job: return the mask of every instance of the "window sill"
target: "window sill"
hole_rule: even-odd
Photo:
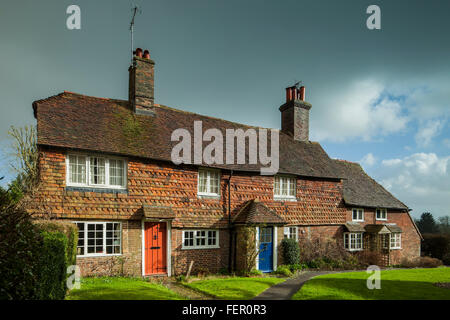
[[[385,218],[387,219],[376,218],[376,221],[386,221],[389,219]]]
[[[352,252],[363,251],[363,249],[346,249],[347,251]]]
[[[194,247],[186,247],[182,246],[181,250],[190,250],[207,249],[218,249],[221,247],[219,246],[210,246]]]
[[[352,220],[352,222],[363,222],[366,220]]]
[[[197,197],[200,199],[220,199],[220,194],[197,194]]]
[[[104,193],[110,193],[119,194],[117,193],[124,194],[128,194],[128,190],[125,188],[114,188],[98,187],[72,186],[66,186],[65,189],[67,191],[89,192]]]
[[[274,200],[277,201],[287,201],[296,202],[297,200],[297,198],[295,197],[288,197],[278,196],[274,196]]]
[[[75,257],[80,258],[87,258],[104,257],[109,257],[120,256],[123,254],[91,254],[89,255],[78,255]]]

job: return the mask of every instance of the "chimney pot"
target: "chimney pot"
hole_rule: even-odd
[[[299,100],[300,100],[304,101],[305,99],[305,86],[301,86],[299,92]]]
[[[141,48],[137,48],[135,51],[135,54],[136,56],[141,58],[142,56],[142,49]]]
[[[144,53],[143,58],[148,59],[150,59],[150,54],[148,50],[145,50]]]

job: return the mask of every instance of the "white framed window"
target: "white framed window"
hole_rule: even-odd
[[[353,208],[352,211],[352,221],[363,222],[364,220],[364,210],[360,208]]]
[[[295,227],[289,226],[291,227],[284,227],[284,238],[293,239],[297,241],[298,241],[298,227],[293,226]]]
[[[92,156],[76,154],[69,154],[66,158],[66,174],[67,178],[66,184],[69,186],[92,187],[121,189],[126,189],[126,184],[127,164],[124,159],[109,157]]]
[[[94,256],[117,255],[121,255],[121,244],[122,226],[121,222],[75,222],[78,228],[77,256],[81,257],[86,256]]]
[[[218,230],[183,230],[182,245],[182,249],[200,249],[215,248],[219,248],[219,234]]]
[[[385,209],[380,208],[376,209],[376,220],[387,220],[387,210]]]
[[[274,177],[274,198],[277,199],[295,199],[296,197],[296,178],[291,176],[277,175],[275,176]]]
[[[199,169],[198,174],[198,195],[213,196],[220,196],[220,171],[212,169]]]
[[[359,232],[355,233],[344,233],[344,248],[350,251],[359,251],[363,249],[363,234],[362,232]]]
[[[390,236],[390,249],[401,249],[401,233],[391,233]]]

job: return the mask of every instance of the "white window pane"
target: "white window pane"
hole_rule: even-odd
[[[110,161],[109,159],[109,173],[110,185],[123,186],[124,184],[124,161],[122,160],[111,159]]]
[[[281,195],[286,196],[288,195],[288,191],[287,188],[288,188],[286,179],[284,176],[281,180]]]
[[[199,182],[198,180],[199,186],[199,192],[203,193],[207,193],[207,172],[202,170],[198,172],[199,176]]]
[[[274,195],[279,196],[280,194],[280,177],[276,176],[274,178]]]
[[[91,159],[90,157],[90,183],[93,184],[100,185],[104,185],[105,183],[105,159],[92,157]]]
[[[289,196],[295,196],[296,193],[294,192],[296,191],[295,188],[295,180],[294,178],[290,178],[289,181]]]
[[[70,155],[69,158],[69,182],[74,183],[78,183],[82,184],[86,183],[86,159],[84,156]]]

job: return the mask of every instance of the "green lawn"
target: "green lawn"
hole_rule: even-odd
[[[100,278],[83,278],[81,281],[81,289],[72,289],[66,299],[69,300],[179,300],[183,298],[162,285],[148,282],[141,279],[133,278],[113,278],[104,277]]]
[[[275,284],[285,281],[286,279],[269,277],[257,278],[231,277],[233,278],[210,279],[200,280],[184,284],[188,287],[215,297],[219,299],[231,300],[242,299],[250,299],[256,296],[268,288]]]
[[[292,299],[301,300],[307,300],[311,299],[318,300],[324,299],[341,300],[369,300],[373,299],[380,300],[387,300],[442,299],[450,299],[450,289],[440,288],[433,285],[436,282],[450,282],[450,268],[444,268],[422,269],[393,270],[381,271],[381,289],[377,289],[369,290],[365,282],[370,275],[365,272],[355,272],[325,275],[316,277],[305,283],[301,290],[294,295]]]

